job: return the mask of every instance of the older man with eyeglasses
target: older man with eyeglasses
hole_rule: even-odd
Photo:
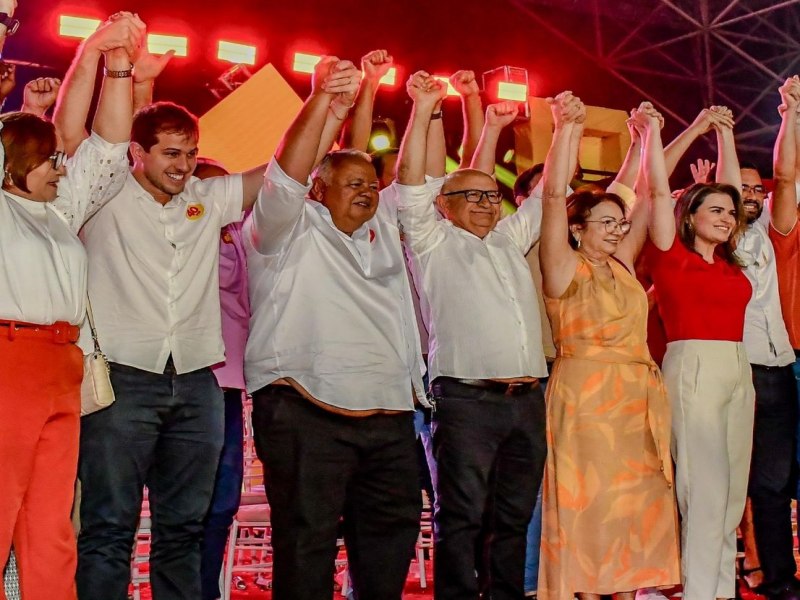
[[[407,89],[415,104],[400,152],[398,175],[399,214],[416,287],[420,291],[422,315],[429,332],[429,366],[435,409],[433,417],[434,453],[439,463],[435,577],[436,600],[474,600],[480,595],[477,570],[494,600],[522,599],[526,532],[539,486],[546,452],[544,398],[537,379],[547,375],[541,337],[539,308],[525,254],[540,233],[541,202],[525,202],[516,214],[500,221],[502,197],[493,178],[480,170],[462,169],[448,175],[438,195],[425,185],[426,134],[436,104],[445,92],[441,83],[422,71],[411,78]],[[434,201],[446,219],[437,221]]]

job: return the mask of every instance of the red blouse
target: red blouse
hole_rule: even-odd
[[[751,285],[741,268],[730,264],[720,257],[716,256],[713,264],[709,264],[699,254],[687,249],[677,236],[670,250],[662,251],[648,241],[646,248],[646,259],[655,288],[658,308],[666,331],[667,342],[692,339],[701,340],[723,340],[741,342],[743,337],[745,310],[752,293]]]

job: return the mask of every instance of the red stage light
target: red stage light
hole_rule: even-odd
[[[501,81],[498,84],[497,96],[499,99],[520,102],[526,102],[528,95],[528,89],[526,84]]]
[[[150,53],[159,55],[164,54],[170,50],[175,50],[175,56],[186,57],[188,53],[188,38],[184,36],[179,36],[159,34],[151,34],[147,35],[147,46]]]
[[[88,38],[98,27],[101,23],[100,19],[62,15],[59,18],[59,35],[66,37],[73,37],[83,39]]]
[[[219,40],[218,47],[217,57],[221,60],[230,62],[236,64],[241,64],[254,65],[256,61],[256,55],[257,47],[250,45]]]
[[[528,71],[523,68],[505,66],[483,73],[483,87],[489,100],[494,103],[503,100],[518,103],[519,112],[517,119],[522,120],[530,119],[530,108],[528,104],[529,88]]]

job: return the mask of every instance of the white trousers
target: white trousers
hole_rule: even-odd
[[[743,344],[729,341],[687,340],[669,343],[663,363],[663,374],[672,410],[672,452],[676,465],[676,491],[681,518],[681,559],[684,600],[709,600],[735,597],[736,530],[745,508],[752,444],[755,395],[750,368]]]

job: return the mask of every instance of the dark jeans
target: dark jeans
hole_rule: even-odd
[[[271,385],[253,393],[253,422],[257,454],[263,463],[267,495],[271,508],[272,538],[274,551],[273,600],[329,600],[332,596],[337,533],[341,519],[352,582],[358,598],[369,600],[400,600],[419,530],[421,505],[412,412],[359,418],[341,416],[318,407],[288,386]]]
[[[494,600],[522,599],[527,527],[533,511],[546,457],[544,397],[539,386],[521,395],[509,396],[438,378],[431,386],[436,406],[433,418],[434,451],[438,466],[437,490],[439,502],[436,512],[435,569],[434,583],[436,600],[476,600],[479,596],[478,572],[489,596]],[[477,548],[482,542],[486,548]]]
[[[756,403],[753,448],[748,492],[752,505],[755,538],[764,581],[761,587],[765,591],[778,590],[794,578],[796,567],[793,554],[793,540],[791,524],[792,472],[795,454],[795,433],[797,418],[797,390],[792,366],[780,367],[767,367],[751,364],[756,395]]]
[[[215,482],[211,505],[206,517],[201,546],[201,563],[200,567],[202,591],[202,600],[215,600],[220,598],[219,580],[229,529],[238,510],[241,497],[243,477],[243,410],[242,401],[243,391],[236,389],[225,389],[224,440]]]
[[[150,577],[154,600],[197,600],[200,596],[200,544],[204,519],[210,503],[223,436],[223,410],[222,393],[210,369],[177,375],[170,359],[164,374],[156,374],[117,364],[111,363],[111,378],[117,400],[112,406],[82,419],[79,471],[82,487],[81,530],[78,542],[79,555],[77,577],[78,595],[81,600],[127,600],[131,555],[140,514],[144,485],[148,486],[152,528]]]

